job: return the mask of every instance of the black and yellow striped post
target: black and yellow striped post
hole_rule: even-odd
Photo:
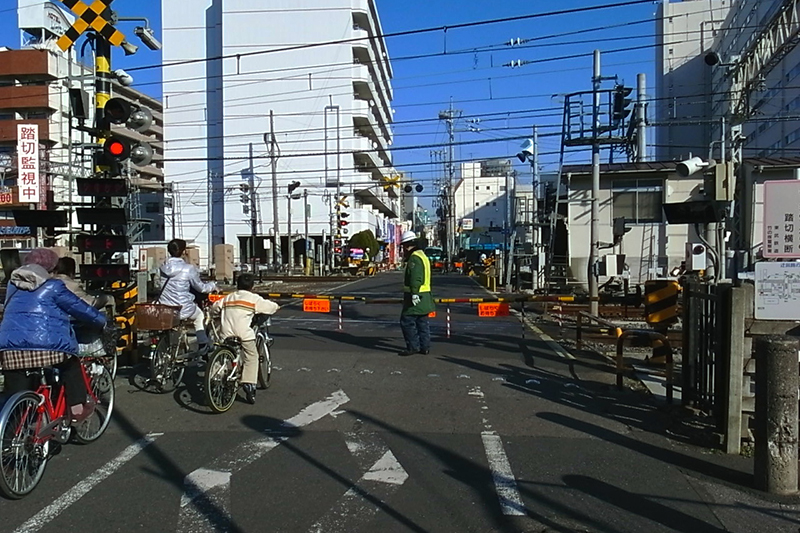
[[[647,323],[657,329],[666,329],[678,320],[678,296],[680,291],[680,287],[677,281],[667,280],[652,280],[645,283],[645,318]]]

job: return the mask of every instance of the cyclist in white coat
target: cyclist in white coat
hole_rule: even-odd
[[[174,239],[168,243],[168,251],[171,257],[167,261],[160,269],[162,281],[161,286],[161,293],[157,302],[166,305],[181,307],[180,320],[193,319],[198,345],[198,351],[201,355],[207,353],[210,347],[210,342],[204,326],[204,316],[202,310],[196,305],[194,297],[190,289],[200,293],[210,293],[219,290],[214,282],[203,282],[200,278],[197,268],[184,260],[187,245],[186,241],[179,239]]]
[[[251,326],[253,318],[256,314],[272,315],[280,309],[279,305],[258,295],[251,292],[254,284],[254,275],[245,273],[240,275],[237,280],[237,290],[214,303],[211,312],[212,316],[220,316],[220,331],[222,338],[237,337],[241,339],[243,356],[242,382],[247,400],[250,404],[255,404],[255,395],[258,372],[258,355],[255,332]]]

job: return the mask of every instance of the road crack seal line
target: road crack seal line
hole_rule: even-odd
[[[527,512],[521,498],[520,492],[503,445],[501,437],[492,427],[487,416],[489,408],[486,404],[485,395],[479,386],[468,388],[468,395],[472,396],[477,398],[484,416],[482,418],[483,429],[481,436],[492,477],[502,512],[507,516],[526,516]]]

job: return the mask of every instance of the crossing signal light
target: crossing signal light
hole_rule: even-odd
[[[82,234],[77,236],[76,243],[78,248],[81,253],[89,252],[94,253],[128,252],[129,248],[127,237],[123,235],[94,235]]]
[[[348,225],[349,223],[348,221],[344,220],[339,220],[338,223],[340,227],[344,227]]]
[[[614,124],[617,124],[624,120],[632,111],[629,107],[632,103],[632,99],[628,98],[633,89],[629,87],[625,87],[620,85],[617,85],[614,90],[613,97],[613,104],[612,117]]]
[[[92,265],[80,265],[80,271],[81,279],[85,281],[117,281],[130,279],[130,269],[128,264],[94,264]]]
[[[109,175],[114,176],[120,176],[120,164],[130,159],[131,163],[137,166],[145,166],[151,163],[155,152],[148,143],[140,141],[131,142],[121,135],[112,132],[106,134],[107,138],[103,144],[103,151],[101,165],[109,167]],[[152,113],[147,109],[120,98],[111,98],[104,106],[104,115],[106,123],[106,130],[110,130],[110,124],[120,125],[124,124],[127,128],[143,134],[151,127],[153,121]]]

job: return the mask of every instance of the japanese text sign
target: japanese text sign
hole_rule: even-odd
[[[39,203],[40,199],[39,151],[39,143],[38,124],[18,124],[17,131],[18,171],[19,200],[23,203]]]
[[[509,316],[509,305],[506,303],[493,302],[491,303],[478,303],[478,317],[486,317]]]
[[[763,256],[767,258],[800,258],[800,181],[768,181],[764,182],[763,223]]]
[[[303,312],[309,312],[326,313],[330,312],[330,300],[316,299],[303,299]]]

